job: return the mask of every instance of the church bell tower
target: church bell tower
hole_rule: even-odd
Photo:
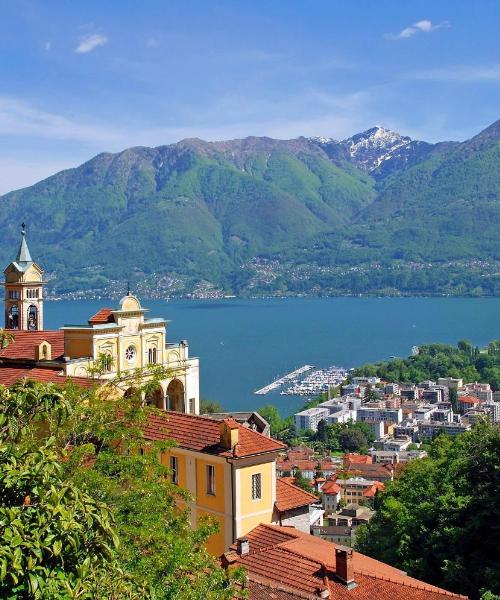
[[[4,272],[5,280],[4,286],[5,290],[5,329],[33,331],[43,330],[43,287],[46,283],[43,279],[43,271],[32,259],[26,240],[26,228],[23,222],[21,233],[21,242],[15,260],[8,265]]]

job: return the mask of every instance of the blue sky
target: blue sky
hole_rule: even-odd
[[[213,140],[258,135],[287,138],[303,135],[343,138],[377,124],[423,140],[467,139],[500,117],[500,2],[496,0],[223,0],[105,0],[66,1],[0,0],[0,193],[32,183],[63,168],[75,166],[102,151],[117,151],[133,145],[163,145],[189,136]]]

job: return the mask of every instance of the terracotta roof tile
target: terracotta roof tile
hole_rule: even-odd
[[[470,396],[459,396],[458,399],[457,399],[459,403],[474,404],[481,404],[482,402],[481,400],[476,397]]]
[[[0,349],[0,358],[13,359],[22,359],[35,360],[35,348],[45,341],[52,345],[52,360],[62,356],[64,352],[64,332],[56,330],[44,330],[42,331],[18,331],[12,332],[14,340],[10,342],[6,348]]]
[[[239,431],[239,441],[233,450],[224,449],[220,445],[220,422],[211,418],[171,411],[166,411],[161,414],[157,413],[149,415],[147,423],[143,427],[145,438],[151,440],[163,440],[170,439],[176,441],[179,447],[195,451],[227,457],[239,458],[271,452],[281,451],[286,448],[284,444],[250,429],[244,426],[234,422]]]
[[[357,585],[354,589],[349,589],[336,578],[336,563],[335,550],[337,545],[290,528],[261,524],[246,535],[250,545],[250,554],[241,556],[236,553],[234,545],[231,552],[225,555],[230,564],[240,564],[246,568],[248,579],[256,585],[249,584],[252,599],[260,600],[305,598],[318,597],[318,592],[326,587],[334,600],[443,600],[447,598],[465,598],[410,577],[402,571],[354,551],[353,560],[354,579]]]
[[[304,490],[290,482],[281,478],[277,478],[276,483],[276,507],[279,512],[283,512],[303,506],[307,506],[316,502],[319,500],[312,494]]]
[[[350,454],[345,454],[343,458],[344,463],[353,464],[372,464],[372,457],[368,455],[363,455],[352,453]]]
[[[92,387],[96,382],[96,380],[79,377],[68,377],[63,375],[60,369],[43,368],[35,367],[15,367],[2,365],[0,368],[0,384],[7,387],[22,379],[28,379],[43,382],[52,382],[62,385],[69,380],[82,387]]]
[[[113,309],[109,308],[102,308],[88,320],[88,324],[93,325],[102,324],[114,322]]]
[[[332,480],[328,480],[322,487],[321,490],[323,493],[330,494],[336,494],[341,491],[341,487],[336,482]]]
[[[279,459],[277,465],[278,469],[285,471],[289,471],[295,468],[297,468],[302,471],[314,471],[318,470],[322,471],[329,470],[335,470],[341,466],[336,463],[334,463],[329,460],[317,460],[301,459],[297,460]]]

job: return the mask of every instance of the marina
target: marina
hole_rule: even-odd
[[[285,384],[293,381],[297,379],[302,375],[307,372],[315,368],[313,365],[305,365],[299,368],[276,380],[270,384],[254,392],[254,394],[259,395],[264,395],[280,387]]]
[[[339,385],[348,378],[348,370],[340,367],[332,366],[326,369],[319,369],[312,365],[305,365],[274,381],[270,384],[254,392],[257,395],[264,395],[288,384],[293,384],[286,388],[280,391],[280,395],[290,395],[299,396],[316,395],[327,390],[330,387]],[[302,379],[303,375],[310,373]]]
[[[336,387],[346,380],[348,376],[348,370],[344,368],[333,366],[326,369],[318,369],[309,374],[301,381],[297,381],[291,386],[280,392],[281,395],[307,396],[312,395],[317,395],[328,390],[331,387]]]

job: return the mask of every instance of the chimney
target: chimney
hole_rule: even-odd
[[[237,551],[238,555],[243,556],[248,555],[249,553],[250,547],[248,538],[244,537],[242,537],[237,539],[236,543],[237,547]]]
[[[350,589],[354,589],[357,585],[354,580],[353,555],[352,549],[348,548],[336,548],[335,552],[336,564],[336,570],[335,574],[337,579],[338,579]]]
[[[239,426],[237,422],[233,419],[228,418],[221,422],[220,427],[220,446],[225,449],[229,450],[233,450],[239,441]]]

